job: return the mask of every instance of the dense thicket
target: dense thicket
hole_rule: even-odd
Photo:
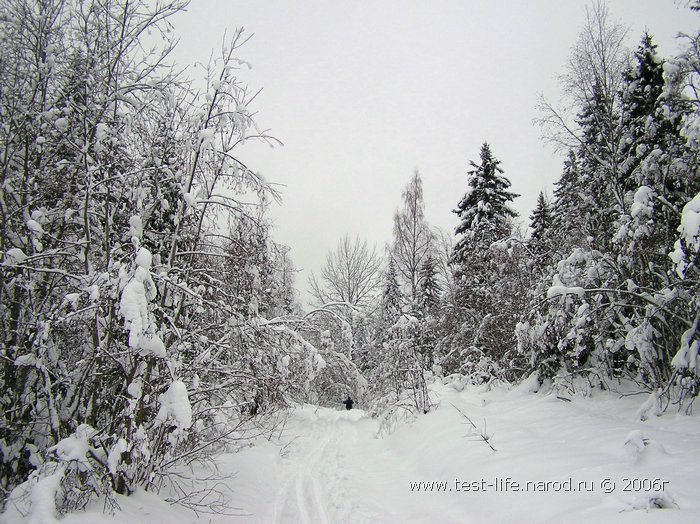
[[[548,244],[548,264],[533,296],[529,313],[518,328],[519,347],[542,380],[583,375],[593,384],[609,385],[610,379],[627,376],[655,395],[646,408],[664,408],[671,400],[687,408],[698,393],[697,354],[698,347],[697,206],[699,185],[697,137],[698,107],[697,91],[688,88],[698,81],[697,35],[685,38],[690,45],[681,57],[661,59],[650,35],[644,34],[637,49],[629,55],[622,49],[622,28],[611,24],[604,6],[597,4],[589,14],[588,24],[573,52],[566,77],[577,79],[566,86],[577,113],[574,126],[566,126],[564,114],[545,104],[543,121],[550,138],[572,147],[555,191],[552,222],[548,232],[537,229],[532,241]]]
[[[129,493],[137,487],[161,482],[172,465],[224,445],[246,419],[292,399],[317,400],[328,380],[347,383],[356,379],[351,366],[330,344],[313,346],[291,325],[313,330],[312,319],[288,323],[283,316],[294,312],[291,265],[285,248],[271,241],[264,208],[275,195],[265,182],[236,158],[237,147],[247,139],[274,141],[256,128],[247,106],[256,95],[240,80],[238,52],[246,38],[237,30],[201,83],[186,82],[168,67],[170,17],[185,6],[180,1],[46,0],[8,0],[0,5],[0,247],[2,257],[0,297],[0,506],[4,506],[11,490],[21,484],[11,498],[20,508],[41,478],[53,478],[59,512],[82,506],[95,494]]]

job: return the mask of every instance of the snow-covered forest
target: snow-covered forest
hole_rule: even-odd
[[[561,103],[541,97],[536,125],[565,160],[551,196],[542,191],[530,216],[517,216],[509,173],[489,143],[471,145],[479,157],[465,158],[463,194],[443,205],[455,213],[454,232],[433,227],[426,217],[421,173],[408,173],[400,202],[386,202],[395,211],[390,243],[378,248],[351,234],[342,237],[307,283],[312,303],[302,304],[291,247],[275,239],[269,210],[280,203],[280,188],[242,161],[239,153],[249,141],[278,146],[278,138],[255,122],[258,91],[247,87],[242,54],[249,33],[234,30],[199,78],[183,73],[171,57],[177,38],[171,19],[188,5],[182,0],[1,0],[0,5],[0,338],[0,520],[9,522],[215,522],[503,522],[655,520],[692,522],[700,510],[697,494],[700,422],[692,406],[700,391],[700,32],[678,36],[683,52],[661,57],[651,34],[630,35],[601,2],[592,2],[561,76]],[[498,493],[499,489],[474,489],[479,478],[564,482],[564,473],[596,494]],[[600,482],[613,476],[640,480],[624,493],[603,492]],[[482,491],[474,498],[426,484],[448,480],[451,491]],[[684,4],[688,18],[700,16],[700,1]],[[352,397],[355,409],[346,412],[342,400]]]

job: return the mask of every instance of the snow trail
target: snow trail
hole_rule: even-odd
[[[340,411],[324,408],[306,406],[295,411],[289,432],[291,443],[281,465],[280,474],[284,480],[274,502],[274,522],[323,523],[364,523],[417,522],[416,515],[432,514],[441,522],[465,522],[464,516],[452,517],[443,505],[438,505],[424,499],[418,504],[407,499],[406,493],[407,487],[397,479],[422,478],[415,472],[411,472],[397,455],[393,454],[384,441],[376,438],[378,422],[367,417],[363,410]]]
[[[151,493],[141,492],[119,499],[123,510],[112,517],[103,515],[101,505],[95,504],[88,512],[71,514],[61,521],[65,524],[150,524],[161,521],[175,524],[292,523],[511,523],[569,522],[574,523],[696,523],[700,508],[696,494],[700,456],[700,417],[669,414],[641,421],[636,413],[640,399],[599,391],[587,398],[574,397],[567,403],[551,392],[532,393],[529,387],[469,387],[435,383],[429,387],[439,406],[428,414],[409,417],[378,439],[380,423],[357,408],[350,411],[305,405],[295,407],[284,413],[286,419],[270,421],[278,429],[233,453],[224,453],[216,458],[216,482],[226,486],[226,514],[193,514],[188,509],[171,507]],[[497,453],[482,442],[455,408],[467,413],[481,430],[489,432]],[[551,483],[553,488],[513,489],[516,482],[523,488],[530,483]],[[11,524],[27,524],[28,520],[10,520]],[[211,472],[206,469],[200,476],[204,480]],[[579,489],[565,489],[567,481]]]

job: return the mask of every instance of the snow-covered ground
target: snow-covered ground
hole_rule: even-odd
[[[217,458],[222,485],[230,489],[229,512],[238,516],[202,514],[198,517],[188,509],[166,504],[155,495],[142,492],[119,501],[123,511],[112,517],[102,515],[99,504],[86,513],[71,515],[62,520],[67,524],[88,523],[181,523],[366,522],[389,523],[420,522],[588,522],[699,522],[700,502],[696,489],[700,483],[700,417],[670,413],[641,422],[635,412],[644,399],[638,396],[621,398],[613,393],[595,391],[590,398],[573,397],[569,403],[550,393],[529,393],[527,383],[515,389],[463,387],[459,384],[431,385],[431,393],[440,403],[438,410],[400,423],[392,434],[378,439],[379,423],[360,410],[336,410],[306,405],[292,410],[284,426],[280,425],[272,438],[261,438],[251,447]],[[479,430],[474,431],[459,410],[470,417]],[[487,435],[496,452],[478,434]]]

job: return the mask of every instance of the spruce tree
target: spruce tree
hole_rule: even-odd
[[[388,330],[398,319],[402,313],[403,296],[400,289],[398,278],[398,274],[394,260],[390,259],[388,267],[386,272],[381,304],[381,314],[383,322]]]
[[[549,203],[546,198],[543,192],[540,192],[538,197],[537,206],[530,216],[531,223],[530,224],[532,231],[531,240],[538,242],[544,240],[552,224],[552,217]]]
[[[623,184],[626,191],[633,192],[640,186],[652,186],[679,210],[687,200],[687,195],[698,187],[687,183],[693,179],[686,176],[686,172],[668,164],[668,157],[683,157],[687,152],[685,139],[681,134],[681,123],[684,116],[692,113],[686,100],[677,94],[678,86],[667,86],[664,77],[664,60],[658,55],[651,36],[646,32],[634,55],[634,62],[623,74],[624,83],[620,95],[625,127]],[[677,216],[668,216],[670,231],[672,235],[677,225]]]
[[[538,265],[545,265],[545,258],[551,255],[552,233],[552,226],[553,220],[551,206],[543,192],[539,192],[537,204],[530,216],[530,227],[532,230],[528,245],[533,256]]]
[[[624,191],[620,184],[621,142],[620,117],[613,102],[600,85],[596,83],[593,87],[593,92],[577,116],[577,123],[581,130],[581,142],[577,152],[583,199],[579,210],[587,237],[591,237],[594,247],[605,251],[609,248],[615,220],[623,209]]]
[[[419,299],[419,310],[423,316],[434,316],[437,312],[439,306],[440,300],[441,287],[437,279],[437,271],[436,260],[429,254],[421,266],[419,273],[418,295]]]
[[[580,217],[583,205],[583,188],[579,170],[579,164],[575,151],[569,149],[569,154],[563,165],[563,170],[559,180],[555,182],[554,197],[552,205],[552,226],[555,235],[562,240],[567,239],[567,243],[571,243],[571,239],[579,239],[584,235]]]
[[[506,239],[511,231],[511,219],[518,215],[508,205],[517,195],[509,191],[510,182],[504,175],[499,162],[492,153],[488,144],[484,143],[481,149],[481,164],[471,163],[469,189],[454,212],[461,218],[455,233],[461,236],[453,251],[452,262],[456,285],[454,298],[455,306],[448,321],[460,325],[449,344],[451,349],[462,352],[460,369],[474,364],[478,367],[481,356],[485,355],[490,359],[500,359],[512,344],[514,324],[509,305],[518,302],[502,276],[511,273],[514,264],[509,251],[496,244]]]
[[[510,224],[509,219],[517,216],[516,212],[509,207],[508,203],[519,195],[508,191],[511,185],[510,181],[503,175],[504,171],[500,168],[500,161],[496,159],[492,153],[489,145],[485,142],[481,147],[480,158],[480,165],[471,160],[472,169],[469,173],[469,189],[454,211],[461,220],[455,232],[456,235],[463,235],[455,247],[453,258],[455,262],[462,262],[467,258],[474,242],[482,246],[486,246],[507,236],[510,231]]]

